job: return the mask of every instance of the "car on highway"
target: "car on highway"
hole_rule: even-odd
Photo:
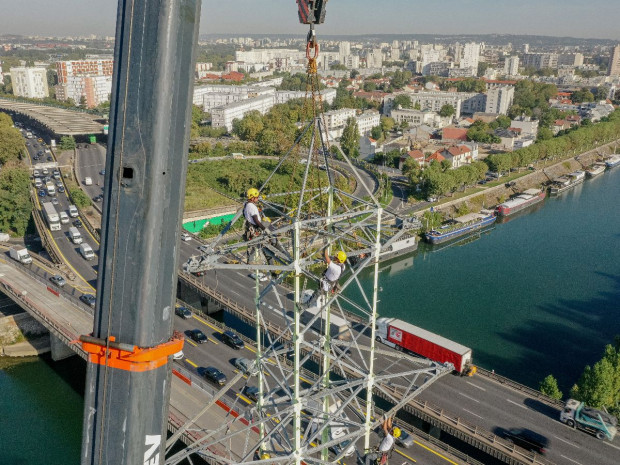
[[[235,358],[233,363],[236,368],[243,373],[251,376],[256,374],[257,372],[255,365],[255,361],[243,357]]]
[[[528,429],[520,428],[513,428],[505,431],[504,436],[506,439],[514,443],[514,444],[527,450],[536,452],[540,454],[545,454],[549,444],[548,438],[538,433]]]
[[[395,437],[396,444],[400,447],[405,448],[409,448],[413,446],[414,442],[412,434],[409,433],[401,428],[401,433],[400,437],[396,438]]]
[[[103,176],[104,174],[105,176],[105,169],[102,170],[98,173]]]
[[[181,235],[181,240],[186,242],[191,240],[192,238],[190,234],[186,232],[182,232]]]
[[[67,224],[70,222],[70,218],[69,217],[65,211],[60,211],[59,214],[59,216],[61,224]]]
[[[73,223],[73,227],[74,226],[77,228],[82,228],[83,226],[83,225],[80,219],[76,219]]]
[[[222,341],[234,349],[239,350],[244,348],[244,343],[242,339],[235,333],[227,329],[221,336]]]
[[[192,312],[186,307],[180,306],[175,308],[175,314],[180,317],[184,319],[190,319],[192,316]]]
[[[46,176],[49,175],[49,171],[48,168],[43,168],[42,170],[42,174]]]
[[[66,283],[66,280],[60,275],[56,274],[56,275],[50,277],[49,279],[51,282],[59,287],[63,287]]]
[[[268,280],[269,279],[268,276],[261,272],[257,272],[259,273],[251,273],[249,276],[251,279],[255,280],[258,274],[258,279],[260,282],[264,282]]]
[[[103,195],[101,194],[93,198],[93,201],[97,202],[101,202],[103,199]]]
[[[40,189],[38,193],[39,197],[45,197],[47,194],[45,190],[44,189]]]
[[[51,201],[53,205],[58,205],[59,203],[58,199],[55,197],[53,197]]]
[[[184,358],[184,354],[182,350],[173,354],[173,359],[176,360],[182,360]]]
[[[208,366],[202,370],[202,375],[207,379],[212,382],[221,386],[225,385],[227,381],[225,374],[220,370],[212,366]]]
[[[59,193],[64,193],[65,191],[65,189],[63,185],[57,187],[59,188],[57,189]]]
[[[53,157],[51,156],[47,156],[46,160],[50,162],[53,161]]]
[[[91,177],[85,177],[84,180],[84,185],[89,186],[90,186],[94,183],[93,182]]]
[[[63,185],[63,184],[61,180],[57,180],[56,185],[58,187],[62,187]]]
[[[36,179],[36,177],[40,177],[41,175],[38,169],[37,171],[36,168],[33,172],[33,175]]]
[[[74,218],[79,216],[79,212],[76,206],[74,205],[69,205],[69,216]]]
[[[255,402],[258,402],[258,398],[259,392],[258,388],[255,386],[245,386],[243,390],[243,393],[246,397]]]
[[[91,294],[82,294],[79,298],[80,302],[81,301],[92,308],[94,308],[95,307],[96,299],[95,295]]]
[[[208,342],[207,336],[200,330],[198,329],[194,329],[189,332],[189,337],[194,341],[200,344],[207,342]]]

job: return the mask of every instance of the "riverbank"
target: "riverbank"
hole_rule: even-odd
[[[603,146],[596,148],[572,158],[561,160],[552,165],[535,170],[528,174],[514,178],[509,175],[497,186],[477,188],[477,192],[452,200],[448,200],[416,212],[422,214],[432,208],[443,213],[447,216],[458,216],[457,211],[462,211],[464,204],[469,211],[478,211],[483,208],[489,208],[503,202],[511,196],[530,188],[539,188],[558,177],[583,168],[601,160],[602,156],[608,156],[620,143],[620,138]],[[511,182],[510,187],[505,186],[507,182]]]
[[[14,315],[6,316],[0,318],[0,356],[13,357],[23,357],[38,356],[51,351],[50,343],[49,334],[46,328],[44,327],[28,314],[25,312]]]

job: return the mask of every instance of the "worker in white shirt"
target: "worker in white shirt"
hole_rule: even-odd
[[[307,303],[308,308],[309,307],[313,306],[319,296],[327,297],[331,293],[336,292],[338,285],[338,281],[340,277],[345,269],[345,264],[347,257],[346,253],[343,250],[339,251],[333,259],[329,256],[326,248],[324,252],[324,257],[327,267],[323,274],[323,275],[319,282],[319,289],[315,291]]]
[[[401,433],[400,428],[392,426],[392,418],[390,417],[384,419],[382,426],[384,436],[376,450],[366,454],[365,459],[365,465],[370,465],[375,462],[379,465],[385,465],[395,445],[395,438],[400,437]]]
[[[250,241],[260,236],[264,232],[268,230],[261,220],[261,211],[258,206],[259,192],[257,188],[250,188],[247,192],[247,200],[243,208],[243,212],[245,220],[244,229],[244,241]],[[247,251],[248,263],[255,262],[257,261],[257,247],[254,245],[248,247]]]

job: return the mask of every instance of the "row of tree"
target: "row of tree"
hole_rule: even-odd
[[[590,406],[598,408],[605,408],[614,415],[620,417],[620,336],[616,336],[614,343],[606,345],[602,358],[592,366],[586,366],[578,381],[570,389],[569,397],[582,401]],[[542,393],[558,400],[562,399],[563,395],[558,386],[557,381],[553,375],[548,375],[540,384],[539,388]]]
[[[25,234],[29,222],[32,209],[29,193],[30,181],[29,172],[20,159],[26,150],[23,138],[18,130],[13,127],[13,122],[9,115],[0,112],[0,231],[22,236]]]

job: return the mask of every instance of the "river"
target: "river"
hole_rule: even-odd
[[[379,310],[381,315],[401,318],[473,348],[474,363],[534,388],[548,373],[556,376],[565,395],[584,368],[600,359],[603,349],[620,331],[620,217],[617,206],[620,199],[620,168],[616,168],[555,198],[547,198],[543,204],[458,245],[431,248],[422,243],[415,255],[381,265]],[[0,367],[0,465],[38,464],[61,465],[79,462],[83,401],[82,396],[83,382],[67,383],[67,379],[84,377],[83,362],[66,361],[56,366],[36,359],[22,364]],[[371,286],[370,275],[362,278],[366,286]]]

